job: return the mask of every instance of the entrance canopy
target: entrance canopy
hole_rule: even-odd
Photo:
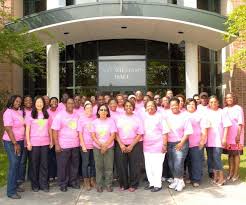
[[[145,39],[175,43],[179,43],[182,41],[193,43],[205,47],[216,50],[223,48],[230,43],[223,40],[223,35],[226,29],[224,24],[227,18],[218,14],[201,10],[160,3],[140,3],[134,2],[114,3],[96,2],[64,7],[46,11],[23,18],[23,22],[27,24],[30,32],[34,32],[43,40],[45,44],[52,44],[59,41],[65,42],[67,44],[97,40],[114,39]],[[10,26],[16,29],[20,28],[21,24],[11,24]]]

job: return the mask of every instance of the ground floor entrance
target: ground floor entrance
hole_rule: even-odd
[[[199,57],[197,61],[199,65],[196,67],[187,67],[186,44],[183,40],[180,44],[175,44],[168,42],[163,42],[139,39],[113,39],[111,40],[102,40],[78,43],[70,45],[66,45],[65,49],[61,49],[60,54],[59,82],[60,88],[60,94],[66,92],[70,94],[93,95],[99,92],[115,94],[121,92],[129,94],[136,90],[159,92],[163,92],[167,89],[171,89],[176,93],[185,93],[187,83],[187,79],[192,73],[192,68],[198,75],[198,80],[194,86],[199,87],[199,91],[206,91],[213,95],[218,92],[221,84],[220,75],[220,66],[218,60],[219,53],[199,46],[194,55]],[[47,93],[46,86],[46,80],[45,75],[39,76],[38,81],[33,81],[26,72],[24,75],[24,94],[29,94],[34,95]],[[193,53],[188,54],[192,57]],[[187,69],[191,70],[187,73]]]

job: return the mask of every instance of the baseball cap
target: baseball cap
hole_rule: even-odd
[[[201,92],[200,95],[200,97],[204,96],[208,97],[208,93],[206,92]]]
[[[128,97],[128,101],[129,100],[132,98],[136,99],[136,96],[134,95],[129,95]]]

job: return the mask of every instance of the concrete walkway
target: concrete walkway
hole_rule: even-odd
[[[168,184],[164,181],[163,188],[160,192],[154,193],[144,190],[143,185],[135,192],[131,193],[128,191],[119,191],[118,187],[114,186],[114,192],[110,193],[105,191],[99,194],[94,190],[88,192],[83,189],[77,190],[70,189],[65,193],[61,192],[54,182],[51,185],[49,194],[41,191],[35,193],[31,191],[29,183],[24,184],[26,191],[22,195],[22,200],[12,200],[5,196],[6,187],[0,189],[0,205],[7,205],[19,204],[28,205],[57,205],[61,204],[68,205],[96,205],[100,204],[105,205],[116,205],[121,204],[134,205],[138,204],[163,205],[218,205],[224,204],[222,205],[237,205],[246,204],[246,182],[227,183],[225,186],[219,187],[208,183],[207,177],[199,188],[194,188],[190,185],[187,185],[183,192],[177,192],[167,188]]]

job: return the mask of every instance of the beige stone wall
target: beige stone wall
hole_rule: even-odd
[[[23,69],[18,66],[5,63],[6,64],[0,64],[0,90],[3,90],[8,91],[14,94],[17,94],[22,95],[23,93]],[[5,3],[5,5],[8,9],[11,14],[16,17],[23,17],[23,0],[7,0]]]

